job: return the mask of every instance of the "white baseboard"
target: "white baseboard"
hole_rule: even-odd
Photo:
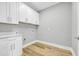
[[[30,42],[24,45],[23,48],[24,48],[30,45],[36,43],[34,42],[38,42],[38,40],[37,40]]]
[[[38,40],[34,40],[36,41],[33,41],[23,46],[23,48],[28,46],[36,42],[42,43],[53,46],[61,48],[66,50],[70,50],[72,53],[74,57],[76,55],[74,51],[71,47],[64,46],[53,43],[51,43],[44,41]]]

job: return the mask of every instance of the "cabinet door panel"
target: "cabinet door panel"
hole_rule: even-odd
[[[27,19],[28,14],[27,10],[28,10],[26,5],[22,3],[20,3],[19,9],[20,17],[20,21],[25,22],[27,22],[28,18]]]
[[[12,37],[8,38],[8,39],[10,43],[10,55],[15,56],[17,56],[17,50],[15,53],[15,48],[16,50],[15,46],[15,42],[17,38],[15,37]]]
[[[0,2],[0,22],[6,22],[7,20],[6,21],[7,9],[7,3],[3,2]]]
[[[33,24],[38,25],[39,23],[39,13],[34,10],[25,4],[21,3],[19,8],[20,16],[20,20],[21,22]]]
[[[18,45],[17,44],[18,48],[18,55],[22,55],[22,37],[17,37]],[[16,43],[17,43],[17,42],[16,41]]]
[[[22,54],[22,38],[20,37],[16,37],[16,40],[13,42],[15,42],[14,45],[15,48],[13,52],[13,55],[18,56]]]
[[[39,24],[39,14],[37,12],[31,9],[31,13],[30,12],[28,17],[29,17],[29,21],[30,23],[38,25]],[[30,17],[29,16],[30,16]]]
[[[0,56],[9,56],[10,54],[10,50],[11,52],[10,47],[10,42],[9,41],[5,41],[8,39],[4,40],[5,39],[1,40],[0,41]]]
[[[18,21],[18,19],[19,13],[18,15],[18,10],[19,6],[18,8],[19,4],[16,2],[10,2],[10,14],[9,12],[10,15],[9,16],[12,21],[12,23],[16,23],[17,25]]]
[[[18,19],[17,21],[18,17],[17,18],[18,14],[17,16],[18,12],[18,9],[17,11],[18,7],[16,6],[18,6],[16,2],[7,2],[7,7],[6,5],[7,10],[6,8],[7,16],[6,14],[7,18],[6,16],[7,22],[7,23],[16,24],[18,23]]]
[[[10,50],[11,48],[10,55],[14,56],[18,56],[22,54],[22,38],[20,37],[11,37],[13,38],[8,38],[9,41],[10,39],[10,45],[11,47]]]

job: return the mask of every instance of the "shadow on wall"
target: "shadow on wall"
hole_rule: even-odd
[[[25,42],[22,44],[25,44],[32,41],[36,40],[37,36],[37,26],[29,24],[25,24],[21,23],[17,25],[5,24],[0,24],[0,28],[1,26],[0,31],[1,32],[19,32],[17,33],[22,34],[23,38],[23,42]],[[24,41],[24,39],[25,39],[25,40]]]

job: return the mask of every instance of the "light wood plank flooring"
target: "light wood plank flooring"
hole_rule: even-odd
[[[33,44],[28,46],[28,47],[23,48],[23,54],[21,55],[26,56],[72,56],[72,53],[68,50],[66,50],[52,46],[49,46],[49,45],[37,42]]]

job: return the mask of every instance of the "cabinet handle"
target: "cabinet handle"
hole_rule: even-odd
[[[12,50],[12,45],[11,46],[10,44],[9,49],[10,47],[9,54],[13,55],[11,54]]]
[[[12,50],[12,44],[11,46],[11,52]]]
[[[15,43],[14,45],[14,51],[15,49]]]
[[[12,46],[12,45],[11,43],[10,49],[11,57],[13,55]]]

